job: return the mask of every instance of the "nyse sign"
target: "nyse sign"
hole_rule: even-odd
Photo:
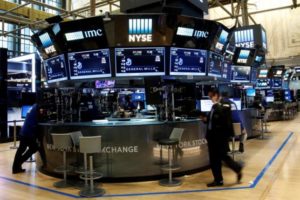
[[[255,46],[254,41],[249,41],[251,42],[246,42],[236,43],[236,47],[249,48],[254,48]]]
[[[152,35],[150,34],[138,34],[134,35],[129,35],[129,42],[152,42]]]
[[[128,41],[131,42],[152,42],[153,23],[153,21],[150,17],[149,19],[129,19],[128,24]]]

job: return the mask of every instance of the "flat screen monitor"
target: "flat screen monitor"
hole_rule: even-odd
[[[50,37],[49,33],[46,32],[44,33],[40,35],[39,34],[39,38],[44,48],[46,48],[52,45],[53,45],[53,43]]]
[[[66,65],[65,61],[65,57],[64,55],[60,55],[46,60],[44,61],[44,65],[48,83],[52,83],[54,82],[66,80],[68,79]]]
[[[229,32],[227,32],[227,31],[223,29],[221,32],[219,38],[218,36],[218,40],[215,46],[215,47],[218,52],[222,52],[224,48],[224,45],[227,43],[228,39]]]
[[[282,69],[275,69],[273,72],[273,78],[282,78],[284,70]]]
[[[250,77],[251,67],[249,66],[232,66],[232,69],[231,82],[250,82]]]
[[[268,77],[268,69],[259,69],[258,78],[260,79],[264,79]]]
[[[133,93],[131,96],[131,98],[133,102],[140,101],[145,101],[145,93]]]
[[[158,76],[165,75],[165,48],[161,47],[150,47],[146,48],[115,48],[115,57],[116,75],[117,77],[140,76]]]
[[[101,50],[88,51],[69,53],[68,52],[68,57],[70,73],[70,80],[81,79],[96,78],[111,77],[110,56],[110,54],[109,49],[99,49]]]
[[[231,76],[231,74],[232,66],[230,62],[228,62],[224,61],[222,64],[222,78],[229,80],[230,80]]]
[[[207,51],[205,50],[188,49],[184,48],[176,48],[172,47],[170,50],[170,75],[184,75],[201,76],[205,76],[206,74],[206,69]]]
[[[284,92],[284,96],[286,101],[292,101],[291,91],[289,90],[285,90]]]
[[[219,77],[223,76],[222,75],[222,64],[224,59],[222,55],[215,53],[211,52],[209,53],[208,66],[208,76]]]
[[[254,89],[247,89],[246,91],[246,95],[249,97],[255,97],[256,93],[256,90]]]
[[[256,56],[255,58],[255,62],[261,63],[263,60],[263,56]]]
[[[96,80],[95,83],[95,88],[99,89],[104,88],[113,88],[115,85],[115,80]]]
[[[237,59],[237,63],[240,64],[246,64],[248,61],[250,54],[250,50],[241,50]]]
[[[25,105],[21,107],[21,117],[22,119],[26,118],[27,115],[30,111],[32,107],[32,105]]]
[[[266,96],[274,96],[274,94],[273,90],[266,90]]]
[[[232,110],[241,110],[242,108],[241,99],[239,98],[230,98],[230,102],[231,100],[234,104],[234,108],[232,104]]]
[[[254,67],[252,67],[251,70],[251,82],[254,83],[257,81],[257,69]]]
[[[277,89],[278,89],[282,88],[282,79],[272,79],[272,88]]]
[[[270,79],[258,79],[256,83],[256,88],[259,89],[270,89],[271,87],[270,81],[271,83]]]
[[[203,99],[201,100],[200,101],[200,107],[202,112],[210,112],[213,105],[213,102],[209,99],[205,99],[205,100]]]
[[[274,96],[266,96],[265,99],[267,103],[273,103],[275,99]]]

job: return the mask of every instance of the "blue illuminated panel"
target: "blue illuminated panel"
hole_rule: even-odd
[[[185,75],[202,76],[206,75],[206,66],[207,52],[204,50],[189,49],[181,48],[171,48],[170,53],[170,75]]]

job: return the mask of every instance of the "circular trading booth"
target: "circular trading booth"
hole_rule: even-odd
[[[62,164],[62,154],[53,147],[52,133],[60,134],[80,131],[83,136],[92,136],[101,135],[101,153],[94,155],[95,168],[100,169],[106,178],[129,178],[159,176],[168,173],[161,170],[161,163],[167,161],[168,153],[166,148],[161,148],[157,141],[169,137],[174,128],[180,128],[184,130],[176,152],[177,161],[181,168],[175,172],[182,174],[205,169],[209,166],[207,143],[205,138],[206,126],[203,122],[192,115],[193,111],[209,112],[212,104],[208,99],[207,91],[213,87],[218,87],[228,93],[234,103],[249,137],[259,136],[256,117],[257,108],[248,108],[243,84],[250,85],[257,73],[252,64],[260,51],[254,48],[236,47],[237,41],[233,41],[235,30],[231,30],[218,22],[179,15],[175,17],[167,14],[130,14],[126,15],[111,15],[109,21],[103,21],[102,16],[57,23],[33,35],[32,39],[43,58],[45,82],[38,88],[39,104],[41,108],[41,120],[40,127],[47,165],[42,167],[41,159],[37,159],[37,166],[44,173],[56,175],[55,169]],[[75,147],[67,151],[67,164],[83,165],[83,157]],[[263,28],[259,25],[252,27],[256,37],[261,37]]]

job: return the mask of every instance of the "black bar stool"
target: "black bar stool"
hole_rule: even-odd
[[[165,139],[159,140],[159,145],[168,147],[168,164],[166,165],[161,166],[161,169],[164,171],[168,171],[168,175],[169,175],[167,179],[163,179],[159,181],[159,184],[163,186],[178,186],[182,184],[182,181],[177,179],[174,179],[173,176],[173,171],[180,169],[180,168],[181,167],[174,163],[174,159],[178,160],[177,159],[177,153],[175,156],[175,148],[179,146],[178,145],[181,140],[182,135],[184,131],[184,129],[180,128],[174,128],[169,138]]]

